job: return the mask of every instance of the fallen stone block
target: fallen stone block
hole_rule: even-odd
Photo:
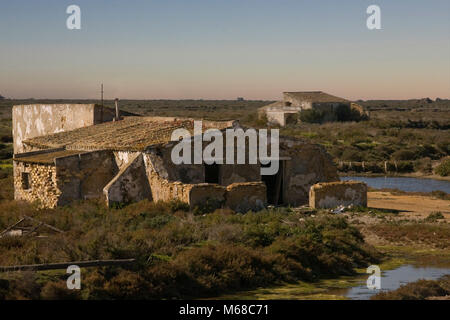
[[[310,207],[318,209],[329,208],[334,208],[340,206],[347,206],[351,205],[356,206],[367,206],[367,186],[365,183],[357,181],[341,181],[337,182],[318,183],[310,187],[309,200]]]

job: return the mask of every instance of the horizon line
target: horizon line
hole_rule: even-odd
[[[275,99],[271,99],[255,98],[248,99],[242,96],[238,96],[234,98],[200,98],[202,97],[194,98],[149,98],[118,98],[119,100],[126,101],[137,101],[156,100],[162,101],[167,100],[171,101],[175,100],[184,101],[195,100],[202,101],[238,101],[238,98],[243,98],[243,101],[279,101],[283,100],[279,98]],[[423,97],[403,98],[368,98],[346,99],[350,101],[396,101],[415,100],[430,99],[434,101],[438,99],[443,100],[450,100],[450,96],[446,97],[441,97],[421,96]],[[72,97],[68,98],[67,97],[61,98],[51,98],[47,97],[43,98],[29,97],[24,98],[22,97],[6,97],[1,95],[4,98],[0,100],[96,100],[101,101],[101,98],[76,98]],[[103,98],[103,101],[113,101],[117,98]]]

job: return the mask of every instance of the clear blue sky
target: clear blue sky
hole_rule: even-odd
[[[308,0],[160,0],[156,1],[132,0],[128,1],[106,0],[42,0],[38,1],[0,0],[0,94],[14,98],[97,98],[101,81],[105,84],[106,98],[174,98],[233,99],[240,96],[250,99],[279,99],[282,91],[322,90],[350,99],[396,99],[426,97],[450,97],[450,0],[444,0]],[[371,3],[381,6],[382,30],[369,31],[366,26],[366,9]],[[81,7],[82,30],[66,29],[66,7],[74,3]]]

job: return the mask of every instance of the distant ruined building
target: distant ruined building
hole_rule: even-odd
[[[321,91],[310,91],[308,92],[283,92],[283,101],[276,102],[258,109],[258,113],[260,117],[265,115],[269,123],[276,124],[283,126],[290,124],[297,123],[299,120],[299,112],[306,110],[316,110],[323,113],[323,121],[336,121],[336,114],[338,110],[347,110],[350,112],[355,112],[362,117],[368,117],[368,112],[363,107],[355,103],[345,99],[331,95]]]
[[[153,201],[178,199],[194,207],[208,203],[242,212],[259,209],[268,204],[302,205],[308,203],[310,186],[316,183],[339,180],[336,169],[331,158],[322,147],[306,141],[284,137],[280,137],[280,168],[277,174],[270,176],[260,176],[260,161],[256,164],[174,164],[171,159],[171,152],[176,142],[171,141],[171,133],[178,128],[184,128],[192,133],[194,120],[185,118],[153,117],[143,117],[123,112],[118,117],[113,110],[92,104],[56,104],[48,105],[39,104],[35,105],[18,105],[13,107],[14,169],[15,200],[38,201],[42,207],[51,208],[84,199],[104,199],[108,205],[125,204],[146,199]],[[214,128],[221,130],[228,128],[240,128],[238,121],[203,121],[203,130]]]

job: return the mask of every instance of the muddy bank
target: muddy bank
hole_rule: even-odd
[[[447,221],[450,221],[450,201],[427,196],[403,194],[405,195],[394,194],[391,192],[385,192],[382,191],[378,192],[368,192],[368,207],[378,209],[391,210],[398,213],[400,217],[411,219],[422,219],[427,217],[431,212],[441,212],[445,217]]]

